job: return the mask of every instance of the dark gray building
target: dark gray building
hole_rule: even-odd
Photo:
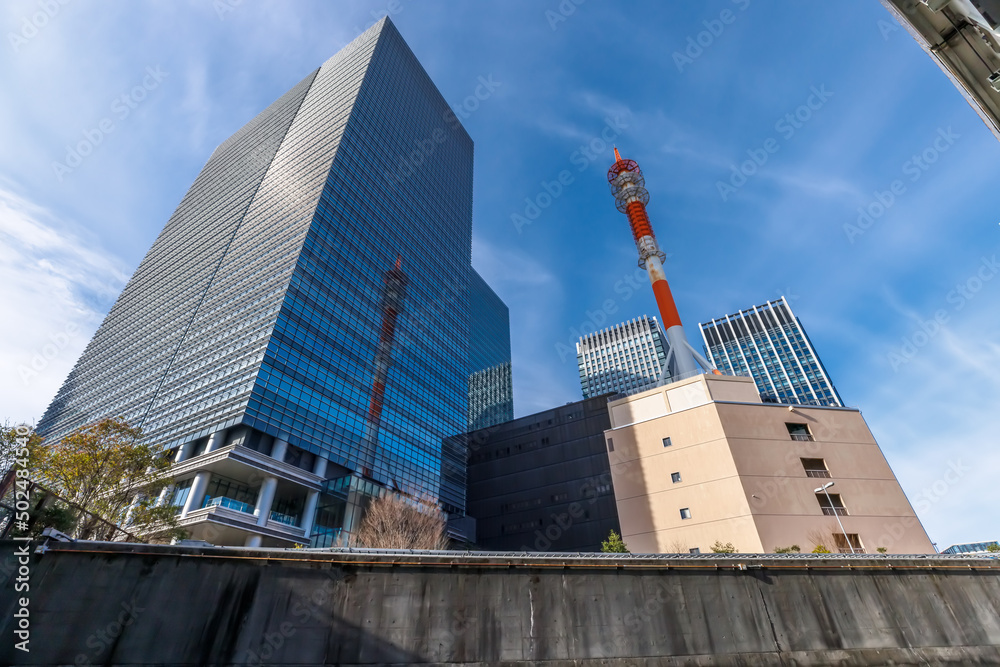
[[[610,530],[620,531],[617,511],[604,435],[610,424],[607,406],[608,395],[603,395],[468,433],[468,465],[467,514],[476,520],[476,543],[479,548],[490,550],[568,551],[599,551]]]

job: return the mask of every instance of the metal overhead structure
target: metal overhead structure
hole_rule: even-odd
[[[1000,0],[880,0],[886,8],[948,76],[998,139],[1000,139]],[[895,27],[887,23],[880,24],[884,36]]]

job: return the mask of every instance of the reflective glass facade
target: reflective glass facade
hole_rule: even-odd
[[[475,430],[513,420],[513,405],[509,313],[507,306],[474,269],[471,274],[469,286],[469,300],[471,321],[468,430]]]
[[[1000,542],[996,541],[987,541],[989,542],[970,543],[960,544],[951,546],[940,552],[943,554],[969,554],[990,553],[989,548],[1000,546]]]
[[[764,402],[843,407],[843,403],[798,319],[792,312],[786,300],[782,298],[713,320],[700,326],[708,357],[720,370],[728,374],[752,377]]]
[[[39,424],[41,434],[55,440],[77,426],[116,413],[143,427],[149,440],[168,450],[240,423],[331,461],[328,477],[354,470],[377,484],[439,498],[448,511],[464,511],[464,450],[443,445],[444,438],[467,430],[468,417],[473,143],[391,22],[384,18],[218,147],[126,287]],[[426,306],[449,294],[451,307],[431,314]]]
[[[654,387],[660,379],[669,347],[656,319],[643,316],[581,338],[577,345],[577,353],[581,387],[584,399],[609,393],[626,394]],[[662,382],[669,382],[670,376],[667,370]]]

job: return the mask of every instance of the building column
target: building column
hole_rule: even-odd
[[[192,483],[190,491],[186,499],[179,518],[183,519],[193,510],[199,509],[204,498],[210,478],[211,473],[207,471],[200,471],[196,475]]]
[[[257,526],[265,526],[268,520],[275,493],[277,482],[276,478],[269,476],[264,480],[259,493],[254,514],[257,518]]]
[[[262,540],[262,535],[254,534],[250,535],[246,538],[244,546],[249,547],[260,547]]]
[[[131,502],[127,511],[121,527],[125,527],[129,526],[132,522],[132,517],[141,500],[140,496],[137,494]]]
[[[211,452],[219,449],[224,441],[225,429],[214,432],[210,436],[205,451],[205,453]]]
[[[313,468],[313,473],[325,479],[326,476],[327,460],[324,456],[316,455],[316,457]]]
[[[300,522],[300,526],[304,531],[307,541],[310,536],[319,497],[319,491],[309,490]]]
[[[279,438],[275,438],[270,455],[271,457],[283,462],[287,451],[288,443],[287,441]]]
[[[185,443],[179,448],[173,463],[178,463],[190,458],[195,443],[193,440]]]
[[[167,500],[175,489],[175,485],[169,484],[162,489],[156,501],[154,506],[157,507],[163,506],[167,501]]]

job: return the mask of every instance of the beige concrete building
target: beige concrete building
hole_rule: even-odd
[[[740,552],[768,552],[795,544],[807,553],[821,543],[833,552],[886,549],[891,553],[935,553],[931,543],[859,411],[849,408],[791,406],[761,402],[752,378],[702,375],[629,396],[609,403],[612,428],[605,432],[622,534],[632,553],[708,551],[716,541],[731,542]]]

